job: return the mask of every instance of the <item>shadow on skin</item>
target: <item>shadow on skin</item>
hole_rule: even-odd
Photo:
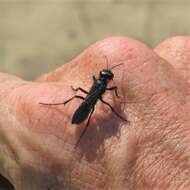
[[[111,113],[109,117],[105,118],[105,120],[100,122],[101,121],[96,121],[100,124],[97,125],[93,120],[93,117],[87,130],[77,147],[77,149],[78,149],[82,150],[80,151],[81,157],[85,157],[87,161],[92,162],[98,158],[99,159],[101,159],[104,155],[104,154],[106,147],[104,147],[105,143],[106,140],[110,138],[115,136],[119,138],[120,136],[120,127],[127,123],[126,122],[117,117],[114,113]],[[77,136],[81,136],[80,135],[82,129],[78,129],[77,132]]]

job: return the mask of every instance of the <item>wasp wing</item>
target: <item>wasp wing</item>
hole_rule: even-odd
[[[81,103],[81,104],[75,112],[72,118],[72,124],[78,124],[82,122],[87,118],[90,113],[90,112],[95,105],[99,97],[99,92],[98,90],[94,90],[94,92],[90,94],[88,94],[84,101],[84,102]]]
[[[86,103],[82,103],[79,107],[75,112],[72,118],[72,124],[78,124],[84,121],[88,116],[90,112],[91,108],[92,107],[89,107]]]

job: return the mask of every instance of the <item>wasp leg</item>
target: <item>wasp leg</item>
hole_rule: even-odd
[[[64,104],[65,105],[69,102],[75,98],[81,99],[84,100],[85,98],[81,96],[76,96],[78,95],[74,96],[66,101],[65,102],[57,103],[40,103],[38,104],[47,105],[59,105]]]
[[[114,90],[115,94],[119,99],[120,97],[118,94],[118,90],[117,92],[118,88],[117,86],[112,86],[114,87],[106,88],[106,90]]]
[[[86,94],[88,94],[88,92],[80,87],[76,88],[75,88],[71,86],[72,90],[74,91],[78,91],[79,90]]]
[[[95,76],[93,74],[93,78],[92,76],[94,82],[97,80]]]
[[[84,129],[80,135],[80,136],[75,146],[75,149],[77,147],[80,142],[80,141],[84,135],[87,130],[89,126],[91,117],[94,111],[94,107],[93,107],[88,118],[87,124],[86,125]]]
[[[108,106],[109,106],[113,113],[119,117],[120,119],[125,121],[128,122],[128,120],[127,120],[118,113],[117,112],[109,103],[105,101],[101,98],[100,97],[100,101]]]

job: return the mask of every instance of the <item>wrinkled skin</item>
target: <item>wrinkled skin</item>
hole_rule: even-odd
[[[112,37],[98,42],[88,48],[80,55],[69,63],[54,71],[42,76],[34,82],[28,82],[14,76],[1,73],[0,76],[0,173],[11,181],[17,190],[89,190],[93,189],[100,190],[147,190],[160,189],[175,190],[190,189],[190,85],[190,37],[176,37],[166,40],[153,50],[141,43],[130,38]],[[88,91],[92,83],[92,75],[98,76],[99,71],[106,67],[105,55],[109,59],[109,68],[123,61],[123,65],[114,69],[114,79],[108,86],[118,85],[119,100],[113,92],[107,91],[103,98],[117,109],[119,113],[127,118],[128,122],[123,122],[112,113],[108,107],[98,102],[87,131],[77,148],[73,148],[85,126],[85,121],[79,125],[71,125],[71,116],[81,101],[76,99],[66,105],[52,106],[39,105],[39,102],[46,103],[54,103],[63,102],[75,94],[70,87],[81,87]],[[77,92],[78,95],[85,95],[81,92]]]

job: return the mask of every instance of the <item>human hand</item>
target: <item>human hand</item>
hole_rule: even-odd
[[[93,189],[100,190],[107,189],[111,190],[160,189],[190,189],[189,166],[189,111],[190,107],[189,100],[189,69],[190,57],[189,53],[190,45],[190,37],[176,37],[164,42],[153,51],[141,43],[128,38],[112,37],[96,43],[90,47],[74,60],[58,69],[41,77],[37,81],[31,82],[24,81],[16,77],[4,74],[0,75],[0,132],[1,136],[0,149],[1,156],[0,173],[9,179],[14,185],[17,190],[32,190]],[[80,104],[81,100],[74,100],[67,105],[51,106],[40,105],[39,103],[54,103],[63,102],[75,94],[70,87],[82,87],[87,90],[92,86],[92,75],[98,76],[99,71],[106,67],[105,55],[109,59],[109,68],[121,61],[124,65],[114,70],[114,80],[110,83],[118,86],[119,99],[111,92],[106,92],[104,98],[130,122],[125,123],[118,118],[104,105],[98,102],[89,127],[76,149],[74,147],[85,125],[85,121],[78,125],[71,125],[72,114]]]

